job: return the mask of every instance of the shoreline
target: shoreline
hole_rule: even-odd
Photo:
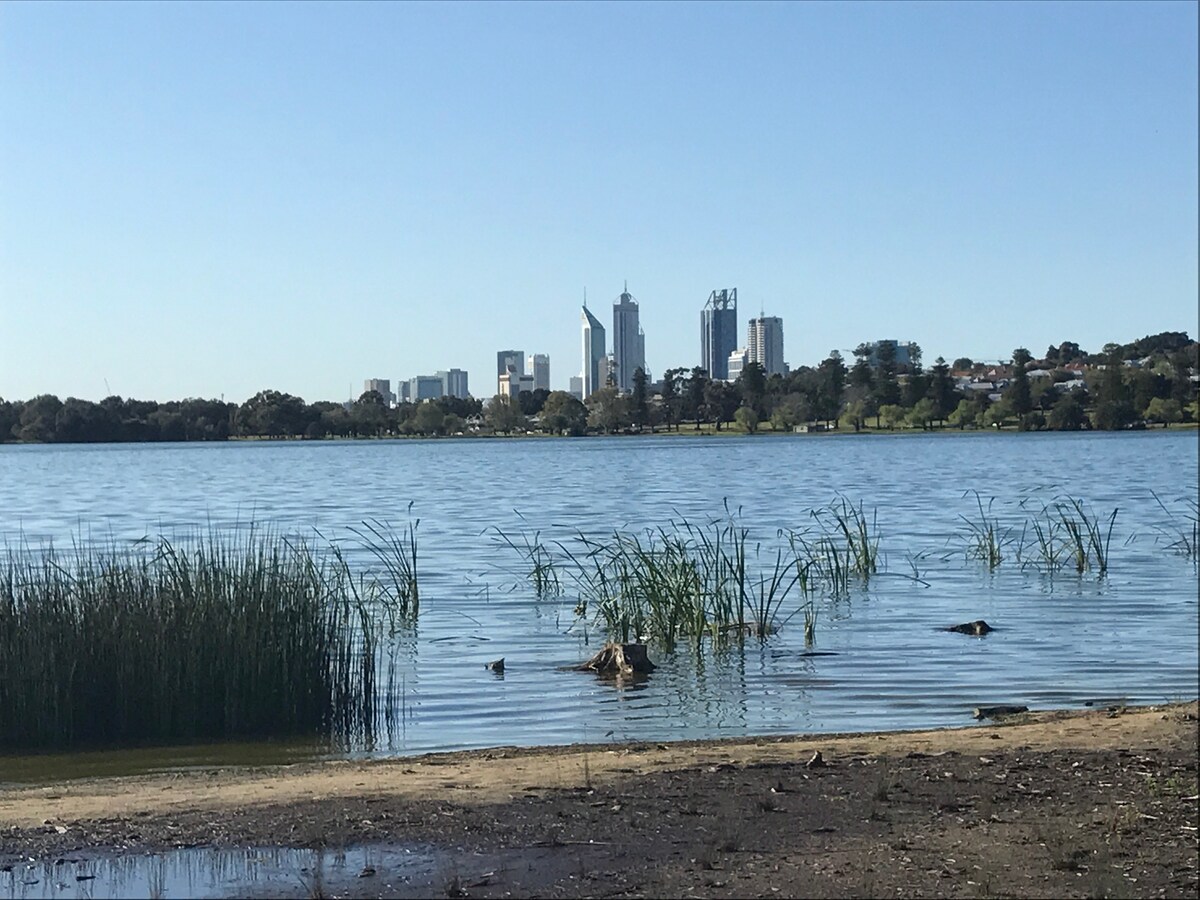
[[[108,856],[188,847],[438,845],[453,853],[523,858],[551,847],[562,859],[588,857],[578,877],[547,863],[520,875],[518,863],[468,896],[592,896],[602,886],[582,872],[619,870],[633,895],[735,896],[776,891],[822,895],[877,894],[893,875],[851,864],[838,871],[820,869],[835,846],[848,842],[867,855],[892,854],[897,879],[917,852],[911,834],[929,842],[958,841],[960,850],[940,849],[950,857],[988,858],[997,867],[1030,840],[1044,849],[1051,831],[1078,849],[1079,864],[1057,869],[1054,860],[1027,867],[1020,888],[1006,870],[1007,894],[1064,893],[1087,870],[1108,879],[1114,841],[1136,846],[1135,859],[1163,858],[1107,893],[1182,896],[1195,889],[1197,701],[1168,705],[1034,712],[957,728],[696,741],[488,749],[379,760],[308,762],[280,766],[211,768],[0,788],[0,861],[70,855]],[[775,863],[744,879],[715,878],[751,847]],[[345,896],[401,896],[397,883],[349,883]],[[719,850],[720,829],[737,826],[739,849]],[[918,893],[954,885],[936,874]],[[792,880],[815,866],[823,873],[813,882]],[[424,881],[411,896],[442,888]]]

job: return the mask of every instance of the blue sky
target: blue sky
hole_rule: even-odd
[[[492,395],[496,349],[550,353],[553,388],[580,372],[579,306],[584,292],[604,323],[625,279],[640,304],[650,369],[699,364],[699,311],[713,288],[738,287],[741,328],[759,310],[784,318],[785,356],[793,366],[818,363],[830,350],[886,337],[919,342],[927,357],[996,359],[1072,339],[1088,350],[1168,329],[1197,333],[1197,3],[688,3],[0,4],[0,396],[15,400],[46,392],[98,400],[109,393],[161,400],[198,396],[241,400],[268,386],[315,400],[357,396],[366,377],[404,378],[454,366],[469,370],[474,395]]]

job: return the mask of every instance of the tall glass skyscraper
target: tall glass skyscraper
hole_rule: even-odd
[[[701,345],[701,365],[713,380],[727,380],[729,357],[737,348],[737,288],[713,290],[702,312]]]
[[[623,391],[631,391],[633,387],[633,376],[636,369],[641,368],[645,371],[644,335],[639,324],[639,305],[625,287],[624,292],[614,301],[613,314],[613,354],[615,362],[617,386]]]
[[[582,312],[582,358],[583,400],[588,397],[597,390],[604,386],[602,379],[602,364],[606,355],[605,329],[584,305]]]

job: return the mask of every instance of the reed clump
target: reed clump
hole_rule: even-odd
[[[599,538],[580,534],[572,547],[560,542],[565,571],[579,597],[577,612],[594,614],[611,639],[623,642],[651,640],[669,648],[684,638],[699,643],[707,636],[716,640],[750,636],[765,638],[805,608],[806,637],[815,634],[816,610],[811,597],[818,592],[835,596],[845,593],[854,581],[866,581],[877,569],[879,535],[874,517],[843,499],[812,513],[812,524],[802,530],[781,530],[774,548],[753,540],[738,511],[699,525],[682,518],[641,533],[614,532]],[[786,610],[786,602],[795,590],[808,599],[807,606]]]
[[[1107,575],[1112,534],[1118,512],[1116,507],[1106,518],[1092,511],[1083,500],[1065,497],[1045,506],[1030,524],[1033,536],[1029,547],[1022,546],[1019,551],[1023,566],[1030,566],[1049,573],[1072,567],[1079,575],[1091,570],[1102,576]]]
[[[782,604],[798,580],[793,567],[781,550],[769,556],[759,545],[750,543],[749,530],[733,515],[701,525],[680,519],[643,533],[614,533],[600,537],[578,536],[574,546],[560,544],[573,587],[579,596],[578,611],[592,610],[608,635],[621,642],[652,640],[668,649],[684,638],[699,642],[707,635],[718,640],[734,636],[767,636],[779,623]],[[759,572],[757,563],[764,558],[771,562]]]
[[[303,735],[349,740],[372,730],[377,712],[377,653],[386,617],[415,616],[415,586],[406,611],[387,608],[396,590],[369,576],[355,576],[338,549],[252,529],[242,537],[212,534],[174,541],[161,537],[125,547],[75,546],[70,552],[9,546],[0,558],[0,750],[109,746]],[[408,558],[415,578],[415,533]]]
[[[1152,491],[1152,496],[1165,517],[1165,521],[1158,523],[1156,527],[1159,532],[1168,539],[1167,549],[1193,560],[1200,556],[1200,503],[1194,498],[1184,498],[1177,502],[1184,506],[1183,514],[1178,514],[1167,506],[1157,494]]]
[[[978,491],[967,491],[964,497],[973,493],[977,504],[978,518],[972,519],[962,515],[958,516],[969,528],[969,541],[967,556],[984,562],[989,571],[994,571],[1001,563],[1005,557],[1006,551],[1014,540],[1011,530],[1002,526],[999,520],[991,511],[995,498],[990,498],[986,508]]]
[[[558,597],[562,591],[558,565],[554,552],[542,541],[540,532],[536,532],[531,535],[525,532],[513,532],[496,526],[491,529],[497,540],[520,557],[523,567],[522,575],[532,586],[538,600]]]

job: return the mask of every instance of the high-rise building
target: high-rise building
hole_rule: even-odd
[[[583,400],[583,378],[580,376],[571,376],[569,379],[569,393],[577,399]]]
[[[525,372],[525,352],[520,350],[502,350],[497,352],[497,382],[499,394],[499,378],[505,375],[511,370],[522,376]]]
[[[748,352],[745,348],[741,348],[730,354],[727,363],[727,379],[730,383],[736,381],[749,361],[749,357]]]
[[[428,399],[439,399],[443,394],[443,380],[437,375],[419,375],[410,379],[407,384],[407,394],[406,399],[410,402],[418,403]]]
[[[391,406],[395,399],[391,391],[390,383],[390,379],[369,379],[364,382],[364,393],[372,391],[377,391],[383,398],[386,405]]]
[[[607,369],[603,368],[606,352],[605,329],[584,305],[581,319],[582,327],[582,359],[583,399],[587,399],[593,393],[604,386],[603,380],[607,373]]]
[[[468,384],[468,373],[464,370],[455,368],[448,370],[439,371],[435,374],[443,381],[443,396],[465,398],[469,397]]]
[[[534,354],[532,357],[532,366],[533,390],[550,390],[550,376],[549,357],[545,354]]]
[[[627,287],[614,302],[613,313],[613,354],[618,389],[628,392],[633,389],[633,374],[637,368],[645,369],[644,336],[639,324],[639,304],[628,291]]]
[[[786,370],[783,354],[783,330],[782,319],[778,317],[766,317],[760,314],[760,317],[749,319],[747,346],[748,362],[759,363],[767,376],[775,374],[785,374]]]
[[[728,376],[728,359],[737,347],[737,288],[713,290],[702,312],[701,347],[701,365],[713,380],[726,380]]]
[[[518,397],[521,391],[533,391],[533,377],[510,370],[509,372],[499,377],[498,394],[507,397]]]

